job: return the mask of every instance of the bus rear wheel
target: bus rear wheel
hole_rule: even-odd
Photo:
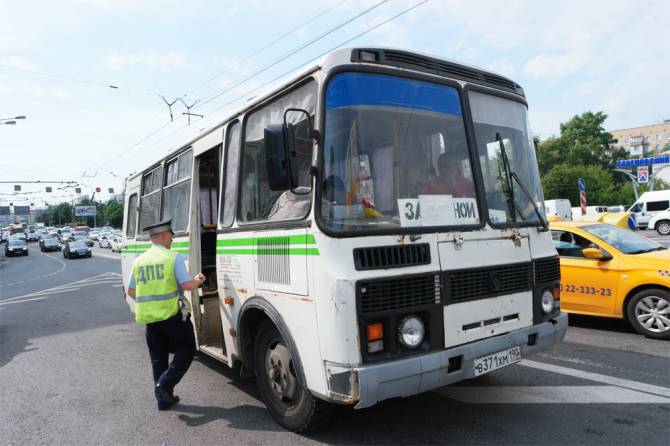
[[[303,432],[317,428],[325,422],[330,412],[331,404],[316,398],[306,389],[296,373],[294,362],[286,343],[276,328],[269,323],[263,325],[256,338],[254,353],[254,365],[256,378],[259,389],[265,403],[273,418],[281,425],[294,432]]]

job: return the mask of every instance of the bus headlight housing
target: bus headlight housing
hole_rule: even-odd
[[[542,292],[541,301],[542,311],[546,314],[550,314],[552,311],[554,307],[554,298],[552,292],[549,290],[545,290]]]
[[[420,346],[425,337],[425,325],[419,316],[415,315],[408,315],[401,319],[398,325],[398,339],[402,345],[408,348],[416,348]]]

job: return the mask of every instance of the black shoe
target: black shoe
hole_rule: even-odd
[[[172,391],[165,388],[158,384],[155,389],[156,394],[158,403],[158,410],[165,410],[169,408],[180,401],[180,397],[173,395]]]

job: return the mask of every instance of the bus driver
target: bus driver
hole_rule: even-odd
[[[464,177],[461,170],[461,162],[454,150],[441,154],[438,159],[438,176],[433,180],[424,185],[421,193],[428,195],[451,195],[456,198],[474,198],[475,192],[473,182],[469,179]]]

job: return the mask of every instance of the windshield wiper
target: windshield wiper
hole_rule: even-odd
[[[500,167],[501,163],[505,174],[502,187],[506,198],[508,209],[513,220],[516,221],[516,211],[514,203],[514,196],[513,185],[510,173],[510,167],[505,148],[500,133],[496,133],[496,139],[499,143],[501,151],[501,161],[499,164],[499,179],[501,176]]]
[[[505,147],[500,133],[496,133],[496,139],[500,146],[501,152],[501,156],[509,182],[508,186],[510,192],[509,196],[513,206],[514,204],[513,187],[512,179],[514,179],[532,206],[542,226],[544,232],[549,230],[547,222],[545,221],[534,200],[519,178],[517,173],[512,170],[507,156]]]

